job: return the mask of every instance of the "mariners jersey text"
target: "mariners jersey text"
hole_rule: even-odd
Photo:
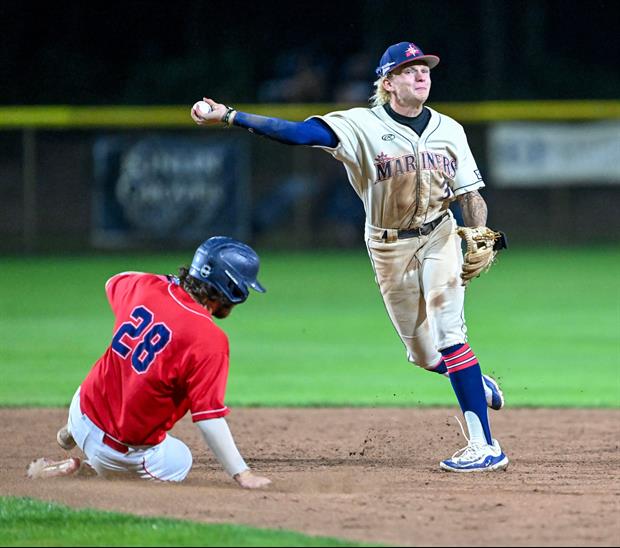
[[[449,117],[430,109],[432,119],[420,137],[411,128],[392,119],[383,107],[371,108],[358,108],[330,113],[319,118],[328,124],[339,138],[338,147],[331,149],[322,146],[344,165],[350,182],[364,204],[367,224],[376,227],[397,229],[416,228],[439,217],[449,206],[456,196],[481,188],[484,184],[470,149],[462,126]]]
[[[407,173],[416,172],[418,169],[418,157],[413,154],[409,154],[396,158],[391,158],[382,151],[375,159],[376,174],[375,183],[390,179],[394,176],[398,176]],[[439,153],[426,151],[420,154],[421,169],[437,171],[454,180],[456,173],[456,161]]]

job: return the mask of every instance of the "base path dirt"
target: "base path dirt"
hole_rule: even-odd
[[[508,409],[491,413],[493,430],[511,461],[508,471],[482,474],[457,474],[440,471],[438,463],[466,444],[454,417],[455,409],[438,408],[426,409],[379,408],[234,409],[228,420],[240,450],[254,470],[274,480],[268,490],[244,491],[225,475],[202,440],[199,430],[186,418],[171,432],[188,444],[194,456],[194,465],[186,482],[176,485],[134,480],[105,480],[95,477],[75,477],[40,480],[25,479],[28,462],[42,456],[60,458],[66,454],[55,443],[55,432],[67,418],[65,409],[0,409],[0,495],[23,496],[55,501],[77,508],[83,507],[217,523],[224,522],[293,530],[313,535],[325,535],[360,541],[412,546],[607,546],[620,544],[620,410],[534,409]]]

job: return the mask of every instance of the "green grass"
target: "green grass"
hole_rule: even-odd
[[[371,406],[456,405],[447,379],[417,369],[406,362],[404,349],[385,313],[365,251],[344,253],[283,254],[264,253],[260,278],[269,289],[266,295],[255,294],[228,319],[219,323],[230,336],[232,359],[227,401],[228,405],[367,405]],[[471,283],[466,305],[470,342],[486,371],[499,376],[510,405],[620,407],[620,251],[616,248],[509,250],[490,273]],[[174,271],[189,255],[171,255],[11,258],[0,259],[0,405],[67,406],[74,391],[109,342],[113,320],[102,288],[108,276],[127,269],[166,273]],[[210,525],[81,510],[26,499],[0,498],[0,545],[5,546],[135,546],[198,545],[221,546],[346,546],[344,541],[228,525]]]
[[[89,510],[74,510],[61,505],[24,498],[0,498],[0,546],[218,546],[223,547],[232,546],[362,546],[362,544],[325,537],[308,536],[285,530],[258,529],[233,525],[208,525],[188,521],[159,518],[146,518],[115,513]]]
[[[227,401],[230,406],[337,405],[396,406],[455,404],[447,379],[412,367],[382,305],[367,256],[361,251],[301,254],[263,253],[260,278],[269,291],[266,295],[255,294],[228,319],[220,322],[231,340],[231,365]],[[620,406],[620,250],[606,246],[598,249],[512,249],[501,254],[498,264],[469,287],[466,307],[470,342],[485,371],[499,376],[510,406]],[[67,405],[74,391],[109,342],[113,320],[102,287],[109,275],[128,269],[168,273],[190,259],[189,255],[127,255],[56,258],[1,258],[0,317],[0,405]]]

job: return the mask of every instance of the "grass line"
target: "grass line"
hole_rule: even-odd
[[[280,546],[363,546],[358,543],[327,537],[306,536],[292,531],[264,529],[222,524],[205,524],[188,521],[162,518],[148,518],[109,512],[90,510],[74,510],[62,505],[25,498],[1,497],[0,502],[0,545],[5,546],[219,546],[223,547]]]

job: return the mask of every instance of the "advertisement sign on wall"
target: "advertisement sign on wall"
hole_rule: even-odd
[[[94,210],[93,243],[99,247],[124,247],[161,242],[193,245],[210,236],[220,234],[247,240],[250,225],[248,217],[248,151],[238,142],[231,140],[156,135],[134,139],[124,136],[104,136],[96,141],[93,149],[96,188]]]
[[[575,124],[505,123],[496,124],[489,129],[488,148],[489,179],[495,186],[516,187],[543,185],[559,186],[575,184],[620,184],[620,122],[611,121],[607,122]]]

